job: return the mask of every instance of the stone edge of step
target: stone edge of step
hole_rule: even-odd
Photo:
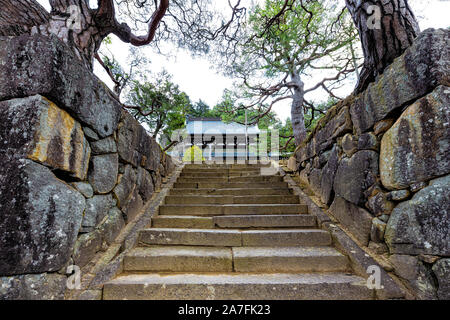
[[[165,178],[159,191],[155,191],[150,200],[144,206],[141,212],[130,222],[123,228],[118,236],[105,252],[103,252],[95,257],[92,263],[88,264],[86,270],[82,269],[81,288],[74,290],[66,290],[65,296],[65,300],[81,300],[86,299],[90,300],[95,299],[102,300],[102,292],[104,284],[114,278],[123,271],[123,260],[125,255],[134,248],[138,240],[139,230],[148,225],[152,217],[158,213],[159,206],[164,204],[164,199],[171,189],[180,175],[185,165],[183,162],[181,165],[177,165],[171,174]]]
[[[234,275],[230,274],[212,275],[201,275],[193,273],[172,275],[155,274],[127,275],[119,277],[105,285],[106,299],[115,299],[113,290],[119,290],[120,295],[131,289],[133,293],[137,291],[136,297],[158,299],[180,299],[179,290],[180,283],[183,285],[185,295],[183,299],[193,299],[193,295],[198,298],[197,293],[202,292],[207,295],[200,299],[217,299],[216,292],[222,297],[229,297],[232,292],[245,285],[245,291],[240,290],[240,294],[244,296],[262,299],[309,299],[316,294],[318,299],[340,299],[347,293],[354,299],[373,299],[373,291],[366,287],[364,278],[354,275],[330,272],[318,274],[312,273],[295,274],[289,273],[276,273],[242,274]],[[158,294],[145,297],[145,290]],[[171,291],[174,285],[178,286],[176,291]],[[317,295],[319,287],[322,287],[321,294]],[[162,288],[169,291],[160,293]],[[217,290],[212,291],[213,287]],[[188,295],[193,292],[192,296]]]

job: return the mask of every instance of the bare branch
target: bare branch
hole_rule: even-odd
[[[148,34],[145,36],[136,36],[131,33],[131,44],[138,46],[143,46],[148,44],[153,41],[156,31],[169,6],[169,0],[161,0],[159,6],[153,15],[149,23],[148,30]]]

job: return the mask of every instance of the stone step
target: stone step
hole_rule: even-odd
[[[273,195],[251,196],[242,196],[220,195],[170,195],[165,198],[165,204],[234,204],[299,204],[299,197],[294,195]]]
[[[213,168],[203,167],[201,168],[185,168],[181,171],[184,173],[193,174],[198,174],[203,172],[206,173],[220,173],[233,174],[250,173],[259,174],[264,171],[271,167],[264,167],[242,168]]]
[[[249,174],[253,174],[257,175],[257,174],[261,173],[261,168],[255,168],[251,169],[185,169],[180,173],[182,174],[191,175],[189,174],[195,175],[199,175],[203,173],[214,175],[222,174],[231,175]]]
[[[373,290],[367,288],[365,280],[361,277],[339,273],[263,274],[243,274],[239,273],[213,274],[137,274],[120,276],[104,285],[103,300],[119,300],[123,299],[136,300],[249,300],[327,300],[338,300],[349,299],[354,300],[373,299],[374,295]]]
[[[152,246],[135,248],[124,257],[124,272],[130,272],[134,271],[175,272],[274,272],[346,272],[349,268],[349,263],[346,257],[331,247],[236,247],[228,248],[188,246]]]
[[[150,245],[178,245],[230,247],[239,246],[326,246],[331,245],[331,237],[329,233],[323,230],[313,229],[288,229],[266,230],[233,230],[211,229],[188,229],[166,228],[152,228],[139,231],[139,240],[141,244]]]
[[[267,167],[271,166],[271,163],[261,164],[262,163],[254,164],[228,164],[224,163],[220,164],[195,164],[189,163],[185,165],[183,169],[236,169],[257,169],[263,167]]]
[[[153,218],[151,222],[151,227],[156,228],[182,228],[203,229],[211,229],[215,228],[213,217],[184,216],[172,216],[168,215],[166,216],[157,216]]]
[[[291,195],[293,190],[286,188],[272,188],[266,186],[266,188],[226,188],[222,189],[208,188],[200,188],[202,189],[194,188],[179,188],[170,190],[169,194],[172,195],[234,195],[238,196],[251,195]]]
[[[260,174],[260,170],[256,170],[258,171],[249,171],[227,172],[219,172],[215,171],[207,172],[203,171],[193,172],[186,172],[184,171],[180,173],[180,177],[186,178],[205,177],[243,177],[247,176],[258,175]]]
[[[327,246],[331,245],[331,237],[328,231],[317,229],[282,229],[274,230],[270,230],[252,230],[242,231],[242,242],[243,246]]]
[[[181,177],[177,179],[177,183],[250,183],[264,183],[283,182],[283,178],[280,176],[255,176],[251,176],[241,177]]]
[[[124,257],[124,271],[140,271],[175,272],[233,272],[232,253],[230,248],[205,247],[179,246],[155,246],[153,247],[141,247],[135,248]]]
[[[151,226],[155,228],[191,228],[196,229],[231,228],[235,229],[240,228],[310,228],[317,227],[316,218],[314,215],[301,214],[303,215],[240,215],[220,216],[210,217],[188,216],[172,216],[168,215],[164,216],[157,216],[152,219]]]
[[[237,272],[344,272],[349,270],[349,262],[347,258],[332,247],[232,247],[234,271]]]
[[[298,227],[317,227],[316,217],[313,215],[304,214],[300,215],[296,214],[297,215],[238,215],[220,216],[212,217],[212,224],[219,228],[276,228],[289,227],[293,228]]]
[[[309,211],[307,205],[295,204],[265,204],[261,205],[255,204],[230,204],[218,205],[214,204],[204,205],[184,205],[182,204],[178,205],[168,204],[159,206],[159,215],[183,215],[206,216],[229,215],[250,215],[267,214],[271,215],[276,214],[305,214]]]
[[[285,182],[253,182],[247,183],[249,182],[238,182],[216,183],[201,182],[199,183],[196,182],[192,183],[184,183],[176,182],[174,184],[174,188],[214,188],[218,189],[233,188],[266,188],[269,186],[273,188],[288,188],[288,184]]]

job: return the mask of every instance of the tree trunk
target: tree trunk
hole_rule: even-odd
[[[303,107],[304,99],[304,84],[297,73],[292,73],[291,78],[292,82],[294,83],[293,90],[294,91],[292,104],[291,109],[291,118],[294,136],[296,145],[300,145],[302,141],[306,138],[306,131],[305,124]]]
[[[26,33],[30,33],[32,28],[36,26],[48,23],[50,15],[40,4],[32,0],[0,0],[0,36],[17,36]]]
[[[95,21],[96,10],[91,10],[85,1],[73,0],[49,0],[52,10],[49,15],[42,6],[34,0],[0,0],[0,5],[3,7],[0,15],[0,26],[2,26],[2,35],[16,36],[24,33],[48,35],[54,34],[61,40],[73,48],[79,59],[82,60],[87,67],[92,70],[94,54],[99,48],[103,39],[109,33],[104,30],[100,30]]]
[[[158,117],[157,124],[152,136],[152,137],[156,139],[159,132],[162,128],[164,124],[165,120],[165,116],[162,115],[164,114],[160,114]]]
[[[420,31],[417,21],[406,0],[346,0],[346,5],[359,32],[365,60],[356,89],[356,93],[360,93],[366,89],[369,83],[374,81],[377,75],[382,74],[385,68],[390,64],[408,48]]]
[[[161,0],[158,8],[150,20],[148,34],[144,36],[136,36],[132,34],[129,26],[124,23],[120,24],[116,19],[115,14],[114,0],[98,0],[98,9],[91,9],[87,0],[49,0],[52,9],[49,14],[36,0],[0,0],[0,36],[17,36],[23,33],[49,35],[53,34],[73,48],[78,57],[92,71],[95,55],[105,37],[112,33],[119,37],[123,41],[137,46],[146,45],[152,41],[156,30],[168,7],[168,0]]]

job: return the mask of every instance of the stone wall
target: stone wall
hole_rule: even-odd
[[[105,251],[126,225],[140,213],[155,191],[160,188],[163,178],[173,171],[174,165],[170,157],[164,153],[156,142],[134,118],[122,108],[102,82],[86,70],[69,48],[57,39],[38,36],[0,37],[0,264],[0,299],[56,299],[63,298],[66,287],[68,265],[75,265],[81,268],[87,266],[97,253]]]
[[[295,167],[303,183],[307,184],[331,215],[368,250],[387,259],[400,279],[421,299],[450,299],[450,214],[450,35],[450,31],[429,29],[423,32],[409,49],[400,57],[362,94],[349,97],[332,108],[318,124],[314,131],[295,153]]]

